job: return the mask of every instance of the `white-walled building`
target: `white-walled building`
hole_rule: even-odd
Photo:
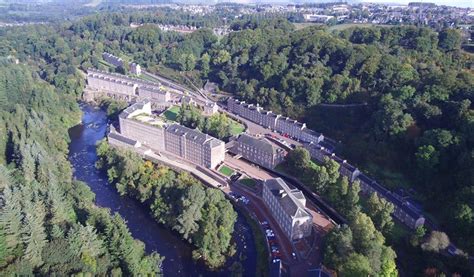
[[[296,189],[290,189],[286,183],[280,178],[268,179],[264,181],[263,188],[263,200],[286,235],[291,241],[304,238],[311,235],[312,227],[312,215],[306,211],[305,207],[306,203],[306,199],[301,191]]]

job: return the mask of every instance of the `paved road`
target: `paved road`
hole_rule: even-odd
[[[280,229],[279,225],[273,217],[270,212],[267,208],[262,199],[242,188],[237,184],[235,183],[230,185],[230,190],[240,195],[243,195],[249,199],[250,201],[248,205],[250,209],[254,212],[260,222],[264,221],[268,221],[271,228],[274,232],[276,241],[278,242],[280,252],[282,256],[281,258],[283,262],[287,264],[291,263],[293,259],[292,256],[293,248],[291,243],[284,234],[284,232]]]
[[[226,153],[225,160],[225,164],[239,172],[244,173],[250,177],[259,180],[263,180],[272,178],[276,178],[276,176],[272,175],[272,174],[265,171],[254,165],[240,159],[236,159],[230,155]]]

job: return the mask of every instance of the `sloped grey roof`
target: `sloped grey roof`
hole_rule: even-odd
[[[150,102],[148,99],[144,99],[144,100],[139,101],[131,105],[121,112],[119,116],[121,118],[128,118],[129,115],[135,111],[141,109],[143,109],[144,105]]]
[[[283,149],[273,144],[268,140],[265,138],[259,138],[246,134],[242,134],[238,137],[237,141],[250,146],[253,147],[257,148],[265,152],[274,154],[280,151],[283,151]]]
[[[127,144],[134,145],[138,142],[134,140],[118,134],[116,133],[112,133],[112,132],[108,134],[108,137],[122,142]]]
[[[306,128],[302,131],[313,136],[318,137],[322,135],[322,134],[311,129]]]
[[[286,214],[292,217],[292,218],[299,217],[311,216],[305,209],[304,205],[297,199],[300,197],[304,197],[300,191],[295,189],[291,190],[284,181],[280,178],[273,179],[267,179],[264,183],[265,186],[268,186],[268,189],[270,189],[276,198],[277,198]]]
[[[169,132],[177,134],[181,136],[185,136],[187,138],[186,139],[194,141],[197,143],[202,145],[209,142],[211,147],[217,146],[224,142],[201,132],[197,129],[192,129],[175,123],[170,125],[166,128],[167,132]]]
[[[88,67],[87,72],[88,75],[93,74],[97,74],[103,76],[107,78],[122,80],[122,81],[134,83],[141,86],[142,85],[147,86],[145,85],[152,86],[159,86],[160,84],[161,83],[148,81],[145,80],[131,77],[121,74],[116,73],[112,73],[100,70],[93,68],[89,68]]]

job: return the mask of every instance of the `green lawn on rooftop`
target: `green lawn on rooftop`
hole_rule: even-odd
[[[256,185],[256,181],[254,179],[250,178],[244,178],[238,181],[240,182],[240,183],[252,189],[255,189]]]
[[[172,106],[163,113],[163,116],[168,120],[172,121],[176,121],[180,110],[180,107],[178,106]]]
[[[232,175],[234,172],[235,171],[230,168],[226,166],[222,166],[219,170],[219,172],[228,177]]]

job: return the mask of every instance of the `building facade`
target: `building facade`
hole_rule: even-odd
[[[423,226],[425,222],[425,218],[422,212],[409,202],[396,194],[388,190],[382,186],[378,183],[367,176],[362,173],[357,176],[357,180],[359,181],[362,193],[366,195],[370,195],[375,192],[381,198],[383,198],[394,205],[394,211],[392,216],[413,230],[419,226]]]
[[[165,149],[164,138],[165,137],[164,132],[165,124],[156,119],[152,118],[151,102],[147,100],[143,100],[130,106],[122,112],[119,116],[120,134],[126,137],[138,141],[143,145],[158,151]],[[144,119],[140,120],[138,116],[143,115]]]
[[[135,63],[130,63],[129,65],[129,69],[131,73],[135,75],[140,76],[142,71],[141,70],[141,66],[139,64]]]
[[[94,97],[106,96],[127,101],[141,100],[148,99],[152,101],[155,106],[166,107],[170,105],[171,94],[162,88],[161,84],[150,82],[135,78],[133,78],[123,75],[114,73],[110,73],[94,69],[88,69],[87,77],[88,89],[95,92]]]
[[[390,202],[394,205],[394,211],[392,215],[397,219],[412,229],[424,224],[425,219],[421,211],[417,210],[409,201],[404,200],[396,194],[388,190],[358,170],[358,168],[352,165],[345,160],[336,155],[320,145],[311,143],[303,145],[309,152],[312,158],[322,164],[327,159],[331,159],[335,161],[340,165],[339,169],[340,175],[347,177],[350,182],[358,181],[360,185],[362,194],[369,195],[374,193]]]
[[[208,101],[209,102],[205,102],[203,106],[204,114],[210,116],[208,115],[213,115],[217,113],[218,111],[218,107],[217,103]]]
[[[288,117],[279,117],[276,122],[275,130],[280,133],[288,135],[288,136],[296,139],[300,139],[304,136],[302,136],[302,132],[306,127],[305,123],[301,123]]]
[[[312,218],[311,214],[307,212],[305,208],[306,200],[302,192],[296,189],[290,189],[286,183],[280,178],[268,179],[264,181],[263,188],[263,198],[264,202],[272,213],[277,222],[288,238],[292,241],[304,238],[311,235],[312,227]]]
[[[272,169],[284,160],[287,153],[284,149],[273,144],[268,140],[266,138],[256,137],[246,134],[241,134],[236,140],[232,150],[235,154],[240,155],[247,160],[264,167]]]
[[[209,168],[214,168],[225,159],[225,146],[224,142],[201,132],[195,129],[191,129],[178,124],[170,124],[165,131],[165,150],[168,152],[185,159],[195,164]]]
[[[113,65],[117,67],[123,67],[124,63],[124,61],[120,58],[112,54],[105,52],[102,54],[102,58],[108,63]]]
[[[208,168],[214,168],[224,160],[225,154],[225,146],[224,142],[206,134],[201,133],[199,130],[185,127],[178,124],[168,124],[152,114],[151,107],[151,102],[148,100],[143,100],[130,106],[119,115],[120,135],[126,138],[140,143],[154,150],[167,152],[189,161],[197,165]]]
[[[308,142],[318,143],[324,141],[324,136],[320,133],[314,131],[307,128],[305,123],[301,123],[296,120],[276,114],[271,111],[267,111],[258,105],[249,104],[230,97],[227,102],[227,109],[231,112],[251,121],[264,127],[304,142]]]

